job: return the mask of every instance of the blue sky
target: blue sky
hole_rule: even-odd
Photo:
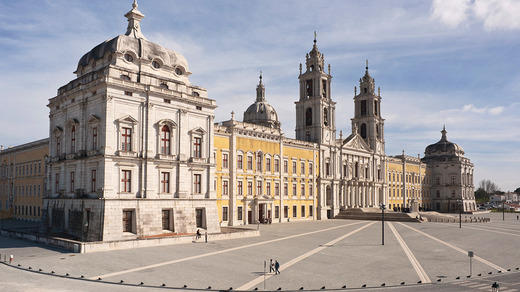
[[[295,118],[294,103],[298,97],[298,67],[312,47],[313,32],[317,30],[318,46],[333,74],[332,95],[336,103],[336,128],[350,134],[354,89],[363,73],[366,59],[383,98],[381,109],[385,122],[386,153],[397,156],[403,149],[407,155],[423,155],[426,146],[439,141],[444,123],[448,132],[448,139],[460,145],[475,165],[475,186],[481,179],[490,179],[505,191],[520,188],[520,71],[517,67],[520,63],[520,0],[362,1],[325,1],[287,0],[283,1],[139,0],[139,10],[146,15],[142,22],[142,33],[150,40],[183,54],[189,62],[190,79],[193,84],[207,88],[209,97],[217,100],[216,121],[228,120],[232,110],[239,116],[255,100],[259,71],[263,72],[267,100],[274,106],[280,117],[285,135],[294,137]],[[103,41],[125,33],[127,22],[123,15],[131,9],[132,0],[103,1],[55,0],[42,1],[22,0],[15,1],[0,0],[0,82],[2,101],[0,112],[0,144],[5,146],[21,144],[49,136],[47,100],[55,96],[58,88],[74,78],[73,73],[81,56]]]

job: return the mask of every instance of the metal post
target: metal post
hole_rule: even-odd
[[[263,280],[264,284],[264,291],[266,288],[266,261],[264,261],[264,282]]]
[[[505,197],[503,201],[502,199],[502,203],[503,215],[503,221],[505,221],[505,205],[504,207],[505,203]]]
[[[459,205],[459,228],[461,228],[461,221],[462,223],[461,216],[461,210],[462,208],[461,207],[463,206]]]
[[[385,204],[380,204],[380,208],[382,211],[382,245],[384,245],[384,211],[386,207]]]

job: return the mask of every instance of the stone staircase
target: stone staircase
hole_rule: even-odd
[[[346,210],[341,210],[338,215],[335,216],[334,219],[340,219],[361,220],[382,221],[382,215],[380,210],[376,208],[350,208]],[[412,217],[406,213],[397,212],[385,210],[385,221],[413,222],[422,222],[414,217]]]

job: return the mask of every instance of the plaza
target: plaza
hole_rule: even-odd
[[[159,291],[169,289],[200,291],[225,290],[298,290],[302,288],[308,291],[327,290],[456,291],[489,291],[493,282],[498,281],[502,291],[520,291],[519,268],[517,243],[520,231],[516,214],[505,214],[505,221],[500,213],[490,213],[483,216],[491,218],[491,222],[462,224],[462,228],[456,223],[415,223],[385,222],[385,240],[382,246],[381,221],[333,220],[264,225],[248,225],[243,228],[260,228],[260,236],[228,240],[190,243],[166,246],[119,250],[81,254],[71,253],[5,237],[0,237],[0,254],[4,257],[14,256],[12,264],[0,265],[2,276],[1,284],[5,291],[50,290],[81,290],[132,291],[145,288]],[[268,264],[270,259],[280,261],[280,274],[269,273],[268,265],[264,276],[264,261]],[[473,251],[470,278],[470,259],[467,251]]]

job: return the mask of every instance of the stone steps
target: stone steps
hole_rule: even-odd
[[[375,210],[377,209],[371,210],[364,210],[356,208],[349,209],[340,211],[340,213],[333,218],[336,219],[362,220],[379,221],[382,221],[381,211],[377,212]],[[385,221],[411,222],[422,222],[414,217],[410,217],[407,213],[401,213],[390,211],[385,211]]]

